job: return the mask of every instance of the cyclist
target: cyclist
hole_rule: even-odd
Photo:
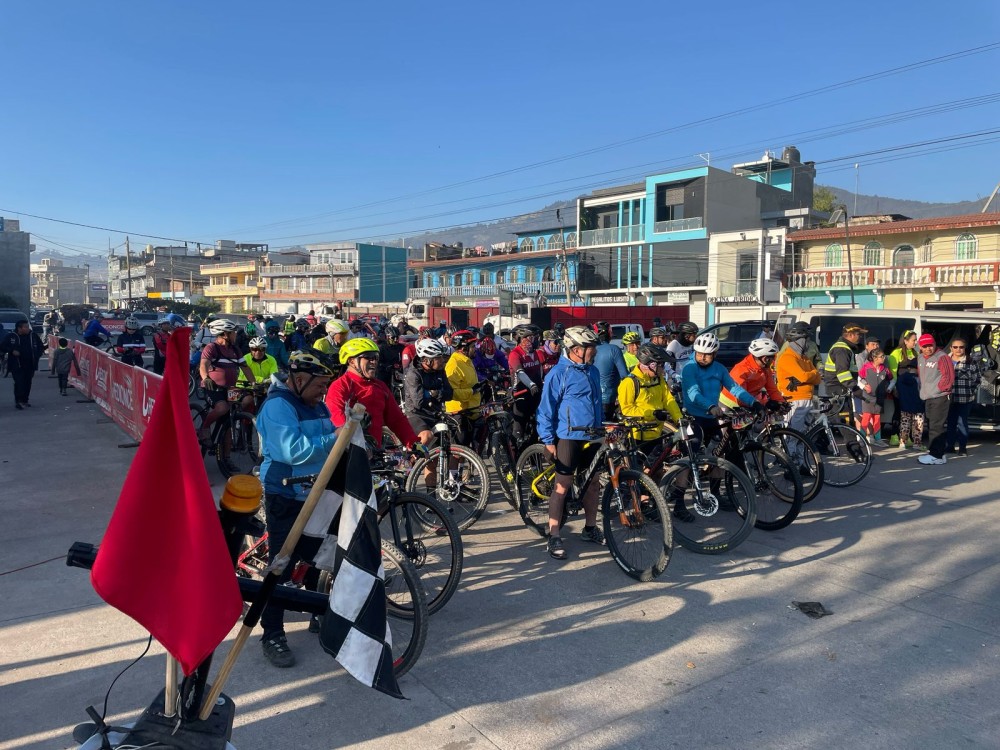
[[[172,330],[169,319],[163,318],[158,323],[158,329],[153,335],[154,354],[153,365],[153,369],[156,374],[162,375],[165,367],[167,343]]]
[[[537,417],[538,438],[555,461],[555,480],[549,500],[549,537],[547,549],[550,556],[560,561],[567,558],[560,527],[563,510],[576,471],[589,463],[599,446],[584,447],[589,438],[588,433],[570,428],[591,428],[600,426],[603,418],[600,376],[593,364],[599,340],[595,332],[584,326],[575,326],[567,329],[563,340],[564,354],[550,372],[545,381]],[[603,533],[596,525],[599,482],[592,481],[582,502],[585,515],[585,527],[581,535],[583,541],[605,544]]]
[[[481,384],[472,361],[476,339],[475,334],[468,330],[462,330],[454,333],[451,339],[454,345],[454,350],[449,357],[445,366],[445,373],[452,389],[452,398],[445,403],[446,412],[460,415],[459,426],[459,434],[455,437],[459,443],[467,446],[471,445],[481,415],[478,408],[481,402]]]
[[[452,339],[457,329],[451,326],[447,326],[443,334],[438,337],[438,341],[445,346],[448,351],[453,352],[454,348]]]
[[[294,332],[290,335],[286,335],[285,342],[285,346],[290,352],[312,348],[308,346],[307,336],[309,329],[309,325],[305,319],[300,319],[294,323]]]
[[[670,341],[667,329],[661,326],[656,326],[651,329],[649,333],[650,337],[650,344],[666,349],[669,345]]]
[[[209,323],[209,329],[216,339],[204,347],[201,352],[199,369],[206,400],[213,405],[205,418],[198,437],[204,446],[210,444],[212,423],[225,416],[228,410],[228,389],[236,384],[239,372],[242,371],[251,385],[257,383],[253,372],[240,356],[235,344],[237,326],[229,320],[219,319]]]
[[[594,358],[593,363],[600,375],[601,397],[605,418],[609,419],[613,417],[615,410],[614,398],[617,391],[618,384],[628,373],[622,350],[610,344],[610,325],[605,321],[599,321],[594,328],[599,341]]]
[[[55,335],[58,331],[60,319],[58,310],[53,309],[44,315],[43,320],[43,330],[45,335]]]
[[[312,350],[294,351],[289,358],[289,375],[285,381],[276,380],[256,419],[263,458],[260,473],[265,492],[265,507],[270,562],[277,556],[298,516],[307,493],[305,485],[284,486],[281,481],[290,476],[314,474],[320,471],[335,441],[335,429],[329,410],[323,402],[323,397],[333,378],[333,364],[328,355]],[[295,658],[288,646],[283,626],[284,608],[280,605],[268,604],[259,619],[263,629],[262,646],[265,657],[276,667],[286,668],[295,665]],[[279,581],[279,585],[289,580],[296,562],[301,559],[311,560],[319,549],[321,538],[302,535]],[[306,587],[314,589],[319,572],[311,568],[305,579]]]
[[[809,325],[801,320],[792,324],[785,333],[785,343],[776,359],[775,366],[777,386],[779,390],[792,407],[785,419],[788,427],[804,432],[807,427],[806,423],[812,404],[812,398],[816,387],[820,384],[822,377],[809,353],[809,346],[812,337]]]
[[[128,316],[124,322],[125,331],[118,336],[114,350],[121,356],[122,363],[133,366],[143,367],[143,354],[146,348],[145,338],[141,332],[138,320],[132,316]]]
[[[318,320],[313,309],[310,309],[304,319],[306,321],[308,328],[312,328],[316,326],[318,322]]]
[[[95,312],[93,318],[88,322],[84,332],[84,339],[85,343],[91,346],[98,346],[102,343],[101,335],[103,334],[105,341],[111,339],[111,334],[102,324],[100,314]]]
[[[508,357],[501,347],[497,345],[492,330],[492,325],[487,323],[477,333],[477,345],[475,361],[477,369],[481,374],[498,368],[505,371],[509,369]]]
[[[401,354],[401,365],[405,373],[406,369],[417,359],[417,352],[416,345],[421,341],[430,338],[429,329],[422,326],[419,330],[417,340],[411,342],[405,346]]]
[[[542,335],[543,346],[542,347],[542,352],[544,356],[542,363],[542,375],[544,379],[556,364],[562,355],[561,337],[554,329],[544,331]]]
[[[620,410],[623,416],[641,419],[646,422],[659,422],[659,427],[644,430],[634,429],[633,436],[641,443],[659,442],[663,434],[662,426],[668,419],[675,425],[679,424],[681,417],[681,411],[669,388],[665,378],[661,376],[663,366],[668,360],[667,352],[661,347],[648,344],[638,348],[636,355],[637,363],[628,376],[618,386],[618,401]]]
[[[326,335],[314,343],[314,348],[318,351],[330,355],[335,363],[339,363],[339,350],[349,339],[350,333],[350,329],[342,320],[336,319],[332,319],[326,322]],[[340,371],[339,364],[336,370]]]
[[[271,321],[266,324],[266,332],[265,341],[268,355],[274,358],[280,370],[287,370],[289,359],[289,353],[279,335],[280,328],[277,322]]]
[[[267,353],[267,342],[261,337],[255,337],[248,343],[249,353],[243,359],[249,369],[253,374],[256,384],[263,385],[271,381],[273,375],[278,373],[278,364],[276,359]],[[252,415],[256,412],[255,401],[252,393],[244,396],[241,402],[241,408]],[[246,388],[251,387],[242,368],[238,373],[237,383],[239,387]]]
[[[770,338],[755,338],[748,347],[748,355],[730,370],[730,377],[759,402],[772,411],[779,411],[784,398],[776,386],[773,365],[778,352],[778,345]],[[719,403],[729,408],[738,407],[738,401],[725,387],[720,396]]]
[[[684,369],[691,359],[693,344],[698,333],[698,326],[692,322],[684,322],[677,327],[675,339],[668,344],[667,351],[674,357],[674,362],[668,374],[678,378],[682,375]]]
[[[624,349],[623,355],[627,369],[632,373],[638,361],[636,354],[641,344],[641,338],[639,334],[635,332],[626,332],[622,338],[622,342]]]
[[[340,350],[339,355],[344,374],[337,378],[330,387],[324,399],[334,425],[339,428],[347,422],[346,410],[358,403],[364,404],[370,419],[366,431],[378,447],[382,445],[383,426],[387,427],[406,447],[411,448],[416,444],[428,444],[432,439],[433,433],[426,429],[417,435],[395,401],[392,392],[386,384],[376,378],[379,364],[379,347],[367,337],[349,340]]]
[[[404,372],[404,411],[413,430],[418,435],[426,431],[432,431],[435,424],[440,421],[440,417],[444,404],[452,399],[452,388],[444,371],[445,365],[448,355],[443,346],[437,340],[427,337],[416,342],[414,359]],[[434,490],[436,483],[436,463],[429,462],[425,465],[424,474],[425,486],[429,492]],[[428,445],[433,445],[433,438]]]
[[[396,314],[390,320],[390,324],[392,328],[394,328],[399,336],[418,333],[417,329],[410,325],[409,324],[406,316],[401,314]]]
[[[510,335],[518,343],[507,356],[512,379],[512,386],[516,389],[528,389],[529,395],[518,399],[512,404],[513,433],[518,443],[524,438],[526,428],[532,414],[536,412],[539,405],[543,376],[544,353],[536,350],[536,343],[541,332],[538,327],[530,324],[521,324],[513,328]]]
[[[378,378],[391,389],[394,381],[394,376],[402,374],[402,353],[405,346],[399,342],[399,335],[397,327],[390,326],[385,329],[385,341],[378,346],[379,356]]]

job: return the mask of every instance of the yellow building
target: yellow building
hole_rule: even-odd
[[[852,279],[857,307],[871,309],[907,309],[960,306],[992,308],[1000,307],[1000,212],[957,216],[857,224],[853,219],[846,232],[844,226],[797,231],[788,234],[794,271],[785,275],[785,284],[790,306],[796,308],[819,304],[850,304]]]
[[[214,300],[221,305],[221,311],[227,313],[244,313],[262,310],[260,299],[260,258],[248,258],[240,261],[200,265],[200,272],[207,280],[203,290],[205,296]]]

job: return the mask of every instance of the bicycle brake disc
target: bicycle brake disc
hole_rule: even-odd
[[[702,494],[700,499],[693,503],[693,510],[699,515],[705,517],[710,517],[715,515],[719,509],[719,501],[713,493],[709,492]]]

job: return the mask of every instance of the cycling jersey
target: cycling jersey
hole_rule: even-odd
[[[145,350],[146,346],[145,338],[139,330],[132,333],[126,332],[120,333],[116,342],[116,349],[121,355],[122,362],[128,364],[142,366],[143,361],[142,356]]]
[[[110,339],[111,334],[101,323],[97,318],[95,318],[90,320],[86,327],[84,334],[85,340],[89,343],[95,343],[99,335],[103,334],[106,338]]]
[[[600,425],[603,419],[603,407],[601,401],[600,375],[594,366],[574,362],[562,356],[550,372],[543,385],[540,404],[537,414],[537,428],[540,442],[545,445],[555,445],[557,440],[586,440],[590,437],[584,432],[571,430],[570,427],[592,427]]]
[[[672,421],[676,424],[681,420],[681,411],[667,385],[665,379],[657,375],[651,377],[646,375],[636,366],[626,378],[622,380],[618,388],[618,400],[621,413],[626,417],[638,418],[648,422],[656,422],[662,425],[663,420],[657,419],[653,413],[658,410],[664,410],[668,412]],[[662,428],[654,428],[643,431],[634,428],[633,434],[636,439],[642,441],[652,440],[661,437]]]
[[[436,422],[443,405],[447,401],[452,399],[452,388],[443,370],[425,370],[415,361],[411,366],[407,367],[404,373],[404,379],[405,411],[407,415],[419,417],[432,423]]]
[[[700,366],[695,360],[690,360],[682,371],[683,397],[684,410],[695,417],[706,418],[710,416],[709,409],[718,405],[720,395],[724,386],[743,404],[751,406],[754,402],[753,396],[735,382],[724,366],[717,362],[713,362],[707,367]]]
[[[531,381],[540,386],[543,381],[543,370],[544,354],[535,349],[530,352],[525,351],[521,345],[517,345],[510,353],[508,359],[508,365],[513,376],[519,371],[523,371]]]
[[[220,346],[216,341],[208,344],[202,349],[201,360],[208,363],[208,375],[217,388],[224,389],[232,387],[236,384],[240,367],[243,361],[235,347],[227,346]]]
[[[450,357],[445,366],[445,373],[452,389],[453,397],[445,403],[446,410],[450,413],[455,413],[477,409],[481,402],[481,397],[478,391],[472,389],[479,381],[472,360],[461,352],[456,351]]]
[[[600,377],[601,398],[602,404],[610,404],[615,395],[619,383],[628,373],[622,351],[616,346],[606,343],[602,343],[597,346],[593,364],[599,373]]]
[[[693,340],[691,345],[684,345],[679,339],[675,339],[668,344],[666,348],[667,352],[673,356],[675,362],[671,369],[674,374],[681,375],[688,362],[692,361],[693,353]]]
[[[288,352],[283,341],[276,335],[269,335],[265,338],[266,346],[266,350],[268,355],[274,358],[279,368],[287,369],[288,363]]]
[[[371,422],[366,431],[380,447],[382,442],[383,426],[387,426],[390,430],[404,445],[411,446],[419,440],[396,402],[390,389],[381,380],[368,380],[349,369],[345,374],[335,380],[327,391],[325,402],[330,411],[333,424],[339,428],[345,424],[347,419],[345,409],[360,402],[366,409]]]
[[[273,374],[278,373],[278,366],[276,360],[272,357],[268,355],[263,360],[259,361],[254,360],[252,353],[244,356],[243,360],[247,365],[254,376],[256,383],[261,384],[267,382]],[[249,381],[241,368],[238,375],[237,382],[242,385],[249,385]]]
[[[785,401],[776,385],[774,373],[771,367],[762,367],[757,364],[753,355],[749,353],[745,358],[735,365],[730,371],[731,377],[758,401],[763,404],[770,400],[779,401]],[[738,406],[738,401],[729,390],[724,388],[719,400],[722,405],[732,408]]]

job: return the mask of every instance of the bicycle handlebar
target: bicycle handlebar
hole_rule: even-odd
[[[283,478],[282,483],[283,486],[292,486],[298,484],[307,484],[314,483],[318,475],[319,474],[312,474],[310,475],[294,476]]]

